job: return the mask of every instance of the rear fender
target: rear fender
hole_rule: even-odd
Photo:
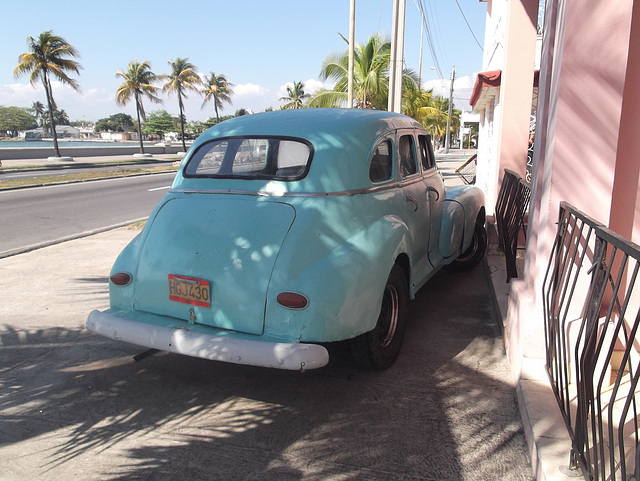
[[[461,186],[447,190],[444,210],[441,221],[441,232],[439,244],[440,250],[444,258],[454,259],[471,245],[474,229],[476,222],[480,222],[485,225],[484,193],[478,188],[473,186]]]
[[[287,239],[287,248],[283,248],[269,286],[264,333],[275,337],[284,333],[298,341],[313,342],[328,342],[353,338],[374,328],[378,318],[385,283],[397,256],[406,251],[408,235],[407,225],[395,216],[385,216],[355,233],[308,265],[308,259],[296,258],[297,253],[310,253],[320,246],[306,245],[301,249],[288,243],[294,242],[295,233],[291,232]],[[277,295],[284,291],[294,291],[305,295],[309,300],[309,305],[303,310],[286,309],[276,302]],[[301,271],[294,266],[298,262],[306,262],[307,266]]]

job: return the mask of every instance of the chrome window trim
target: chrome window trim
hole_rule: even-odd
[[[418,174],[402,182],[393,182],[388,184],[359,189],[324,193],[298,192],[276,192],[254,191],[238,189],[170,189],[168,193],[197,194],[220,194],[243,195],[262,197],[324,197],[349,196],[366,194],[401,188],[424,180],[424,175]]]

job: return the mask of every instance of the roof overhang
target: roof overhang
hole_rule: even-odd
[[[470,104],[473,110],[480,110],[492,99],[498,94],[501,83],[502,70],[495,70],[493,71],[482,72],[478,74],[470,100]],[[534,70],[534,80],[533,84],[534,90],[534,94],[538,86],[539,80],[539,70]]]
[[[500,86],[502,70],[496,70],[492,71],[482,72],[478,74],[470,100],[470,104],[473,109],[476,110],[476,106],[481,107],[485,105],[489,99],[496,96]]]

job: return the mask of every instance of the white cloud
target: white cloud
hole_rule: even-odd
[[[265,96],[269,94],[269,90],[261,86],[255,84],[248,83],[244,84],[240,84],[233,87],[234,97],[240,97],[238,98],[248,97]]]
[[[471,95],[475,81],[475,76],[466,76],[462,77],[456,77],[454,84],[454,106],[459,109],[466,111],[471,110],[469,103],[469,99]],[[422,88],[426,90],[433,89],[433,95],[449,98],[450,92],[450,79],[435,79],[423,83]]]

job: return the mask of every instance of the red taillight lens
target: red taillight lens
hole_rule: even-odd
[[[125,286],[131,283],[132,279],[131,275],[127,273],[116,273],[111,276],[110,279],[113,284],[120,286]]]
[[[303,309],[307,307],[309,303],[309,301],[307,297],[301,294],[293,292],[281,292],[277,297],[277,302],[282,306],[286,308],[293,309]]]

